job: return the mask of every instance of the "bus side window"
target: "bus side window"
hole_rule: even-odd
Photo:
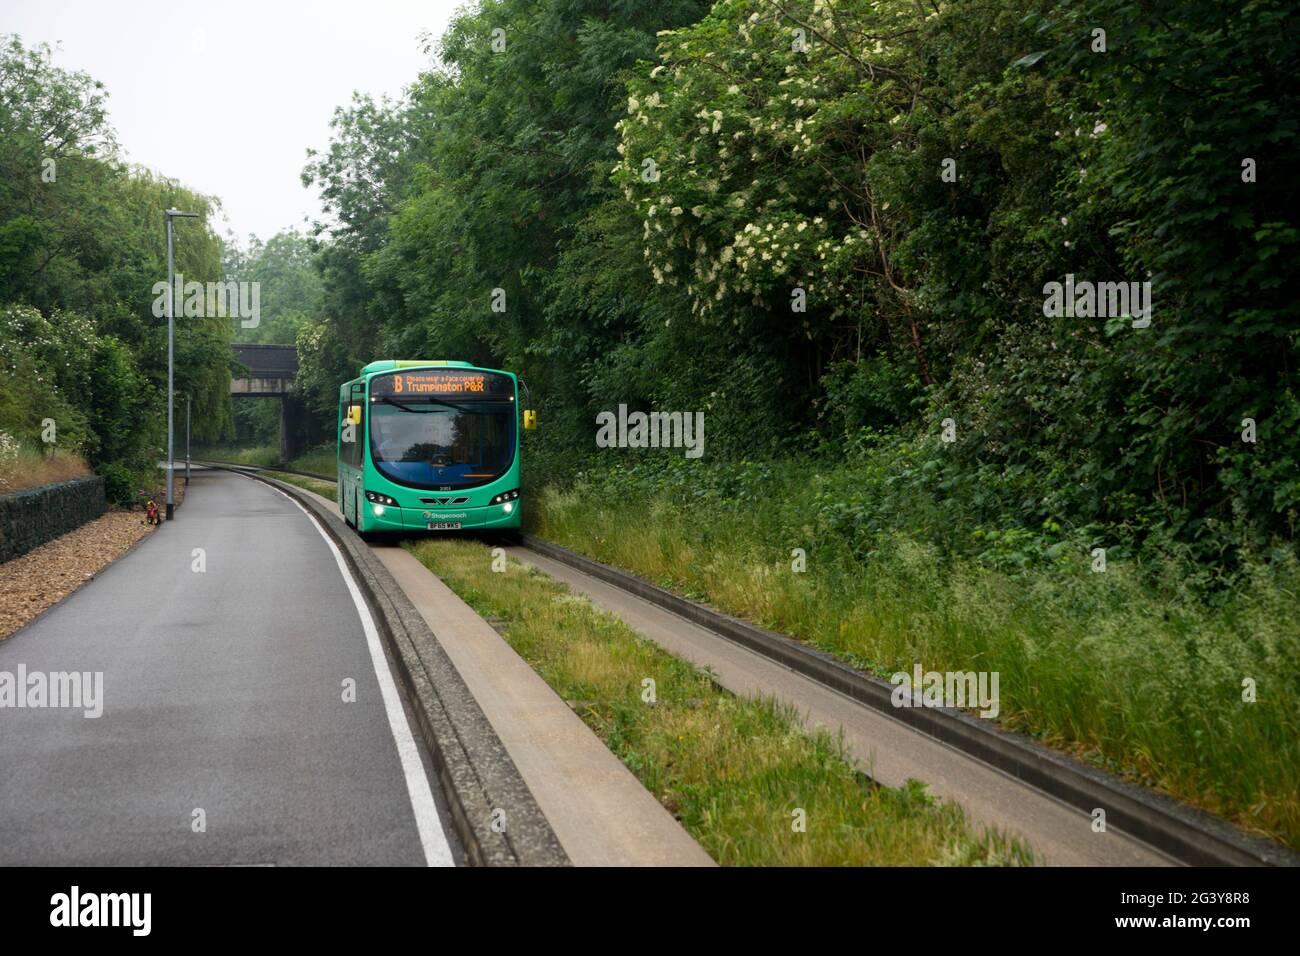
[[[349,461],[349,451],[347,438],[348,412],[348,406],[345,389],[340,389],[339,416],[339,459],[345,463]]]
[[[346,390],[341,391],[339,413],[340,446],[339,457],[343,463],[360,468],[364,455],[361,447],[362,437],[363,408],[362,399],[358,394],[358,389],[354,386],[350,392]]]
[[[350,420],[354,425],[354,435],[355,439],[350,450],[349,462],[356,468],[362,467],[365,458],[364,445],[365,438],[364,434],[365,388],[364,384],[353,385],[350,399],[349,416]]]

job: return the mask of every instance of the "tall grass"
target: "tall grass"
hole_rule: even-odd
[[[84,459],[77,453],[60,449],[33,448],[15,438],[6,432],[0,431],[0,495],[68,480],[90,474],[90,470]]]
[[[195,450],[193,458],[270,468],[285,464],[294,469],[332,476],[337,475],[337,461],[333,443],[313,448],[287,463],[281,462],[278,446],[271,445],[242,447],[238,446],[210,446]]]
[[[279,447],[271,445],[246,447],[228,446],[208,446],[193,449],[191,457],[195,459],[206,460],[262,467],[270,467],[279,464]]]
[[[1013,572],[997,570],[900,535],[882,540],[865,556],[818,532],[812,521],[773,526],[770,509],[688,503],[663,495],[608,496],[580,485],[531,495],[526,512],[540,536],[709,601],[724,610],[801,639],[882,677],[921,663],[927,671],[999,671],[1002,723],[1300,848],[1300,627],[1297,614],[1300,568],[1292,552],[1250,565],[1231,592],[1212,602],[1187,586],[1195,570],[1174,558],[1155,566],[1110,561],[1104,573],[1091,573],[1087,559]],[[793,572],[791,551],[807,549],[807,572]],[[1245,682],[1256,687],[1256,703],[1243,701]]]
[[[292,460],[288,465],[297,470],[337,477],[337,456],[334,442],[310,450]]]

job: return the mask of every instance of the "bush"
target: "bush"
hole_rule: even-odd
[[[105,479],[105,495],[110,504],[120,506],[132,504],[136,498],[136,490],[139,486],[139,478],[123,465],[111,462],[99,464],[96,473]]]

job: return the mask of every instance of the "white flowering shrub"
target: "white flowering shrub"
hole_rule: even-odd
[[[33,307],[12,305],[0,310],[0,366],[8,387],[0,390],[0,429],[14,441],[14,457],[20,444],[30,450],[42,447],[42,422],[51,418],[57,425],[57,445],[61,450],[75,452],[83,449],[88,434],[87,417],[81,407],[89,396],[97,337],[92,323],[82,315],[56,312],[48,319]]]
[[[870,154],[911,142],[915,135],[906,122],[914,101],[913,91],[892,79],[911,52],[908,39],[920,18],[914,3],[832,3],[816,0],[766,7],[744,0],[729,0],[714,7],[709,27],[662,33],[657,66],[631,83],[614,177],[643,219],[644,254],[657,283],[685,286],[697,317],[724,313],[741,323],[749,305],[778,308],[812,334],[821,328],[870,311],[878,300],[903,295],[890,254],[897,230],[887,201],[876,201],[865,169]],[[794,287],[806,291],[807,310],[795,314],[788,305]],[[651,158],[660,173],[655,182],[641,176],[644,161]],[[807,38],[800,51],[793,39],[796,22]],[[861,36],[879,37],[863,48]]]

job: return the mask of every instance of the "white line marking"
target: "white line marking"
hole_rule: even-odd
[[[367,606],[336,544],[310,512],[287,493],[268,485],[272,490],[286,498],[308,517],[331,551],[360,617],[383,700],[389,724],[403,769],[408,792],[427,866],[455,866],[451,850],[442,827],[436,805],[424,767],[381,645],[376,626]]]

